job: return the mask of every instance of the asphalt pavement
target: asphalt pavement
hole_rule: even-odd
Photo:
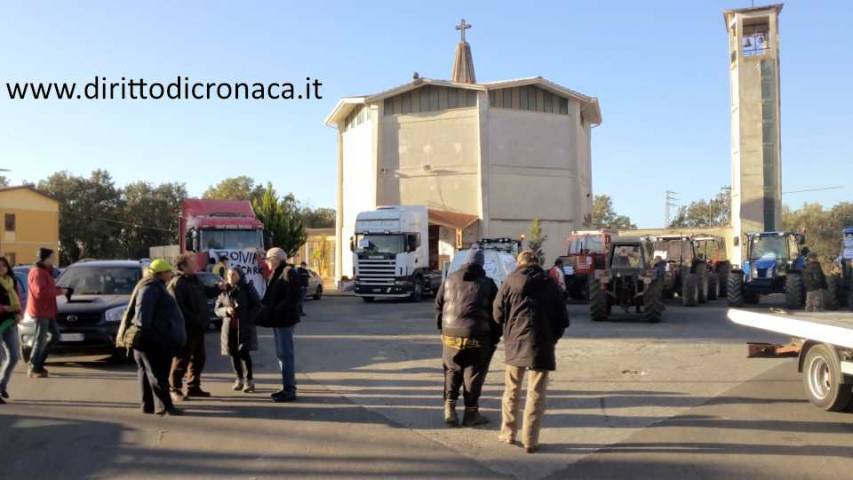
[[[460,478],[617,478],[696,479],[767,478],[848,479],[853,468],[853,413],[826,413],[805,402],[800,381],[791,360],[745,358],[747,340],[785,340],[729,323],[722,301],[690,309],[671,303],[661,324],[648,324],[631,314],[618,315],[604,323],[590,322],[585,305],[570,305],[572,325],[558,348],[558,370],[552,377],[540,453],[533,455],[497,442],[503,361],[502,349],[494,358],[481,403],[492,424],[480,429],[448,429],[442,423],[440,350],[431,303],[379,302],[370,305],[350,297],[330,297],[306,304],[307,315],[296,331],[299,402],[274,405],[267,396],[278,387],[271,332],[260,329],[261,350],[255,353],[257,394],[231,392],[232,378],[227,360],[219,355],[218,334],[207,335],[209,361],[204,385],[215,397],[184,402],[186,416],[161,418],[139,413],[135,367],[92,356],[54,357],[48,363],[51,379],[28,379],[21,365],[12,380],[10,404],[0,407],[0,479],[100,478]]]

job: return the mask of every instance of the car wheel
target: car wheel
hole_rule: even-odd
[[[312,298],[316,301],[322,300],[321,299],[323,295],[323,289],[322,285],[318,285],[318,286]]]

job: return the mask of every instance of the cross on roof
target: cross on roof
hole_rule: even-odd
[[[455,28],[461,32],[461,42],[465,42],[466,41],[465,36],[465,30],[466,30],[472,27],[472,25],[465,22],[464,17],[459,24]]]

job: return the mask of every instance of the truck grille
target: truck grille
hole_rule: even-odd
[[[358,259],[357,270],[357,277],[360,284],[368,286],[393,286],[396,269],[396,264],[394,259]]]

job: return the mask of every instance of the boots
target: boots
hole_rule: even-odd
[[[445,400],[444,416],[444,420],[447,425],[455,427],[459,425],[459,419],[456,410],[456,400]]]
[[[463,426],[470,427],[479,426],[484,425],[489,423],[489,419],[481,415],[480,415],[478,407],[466,407],[465,410],[463,420]]]

